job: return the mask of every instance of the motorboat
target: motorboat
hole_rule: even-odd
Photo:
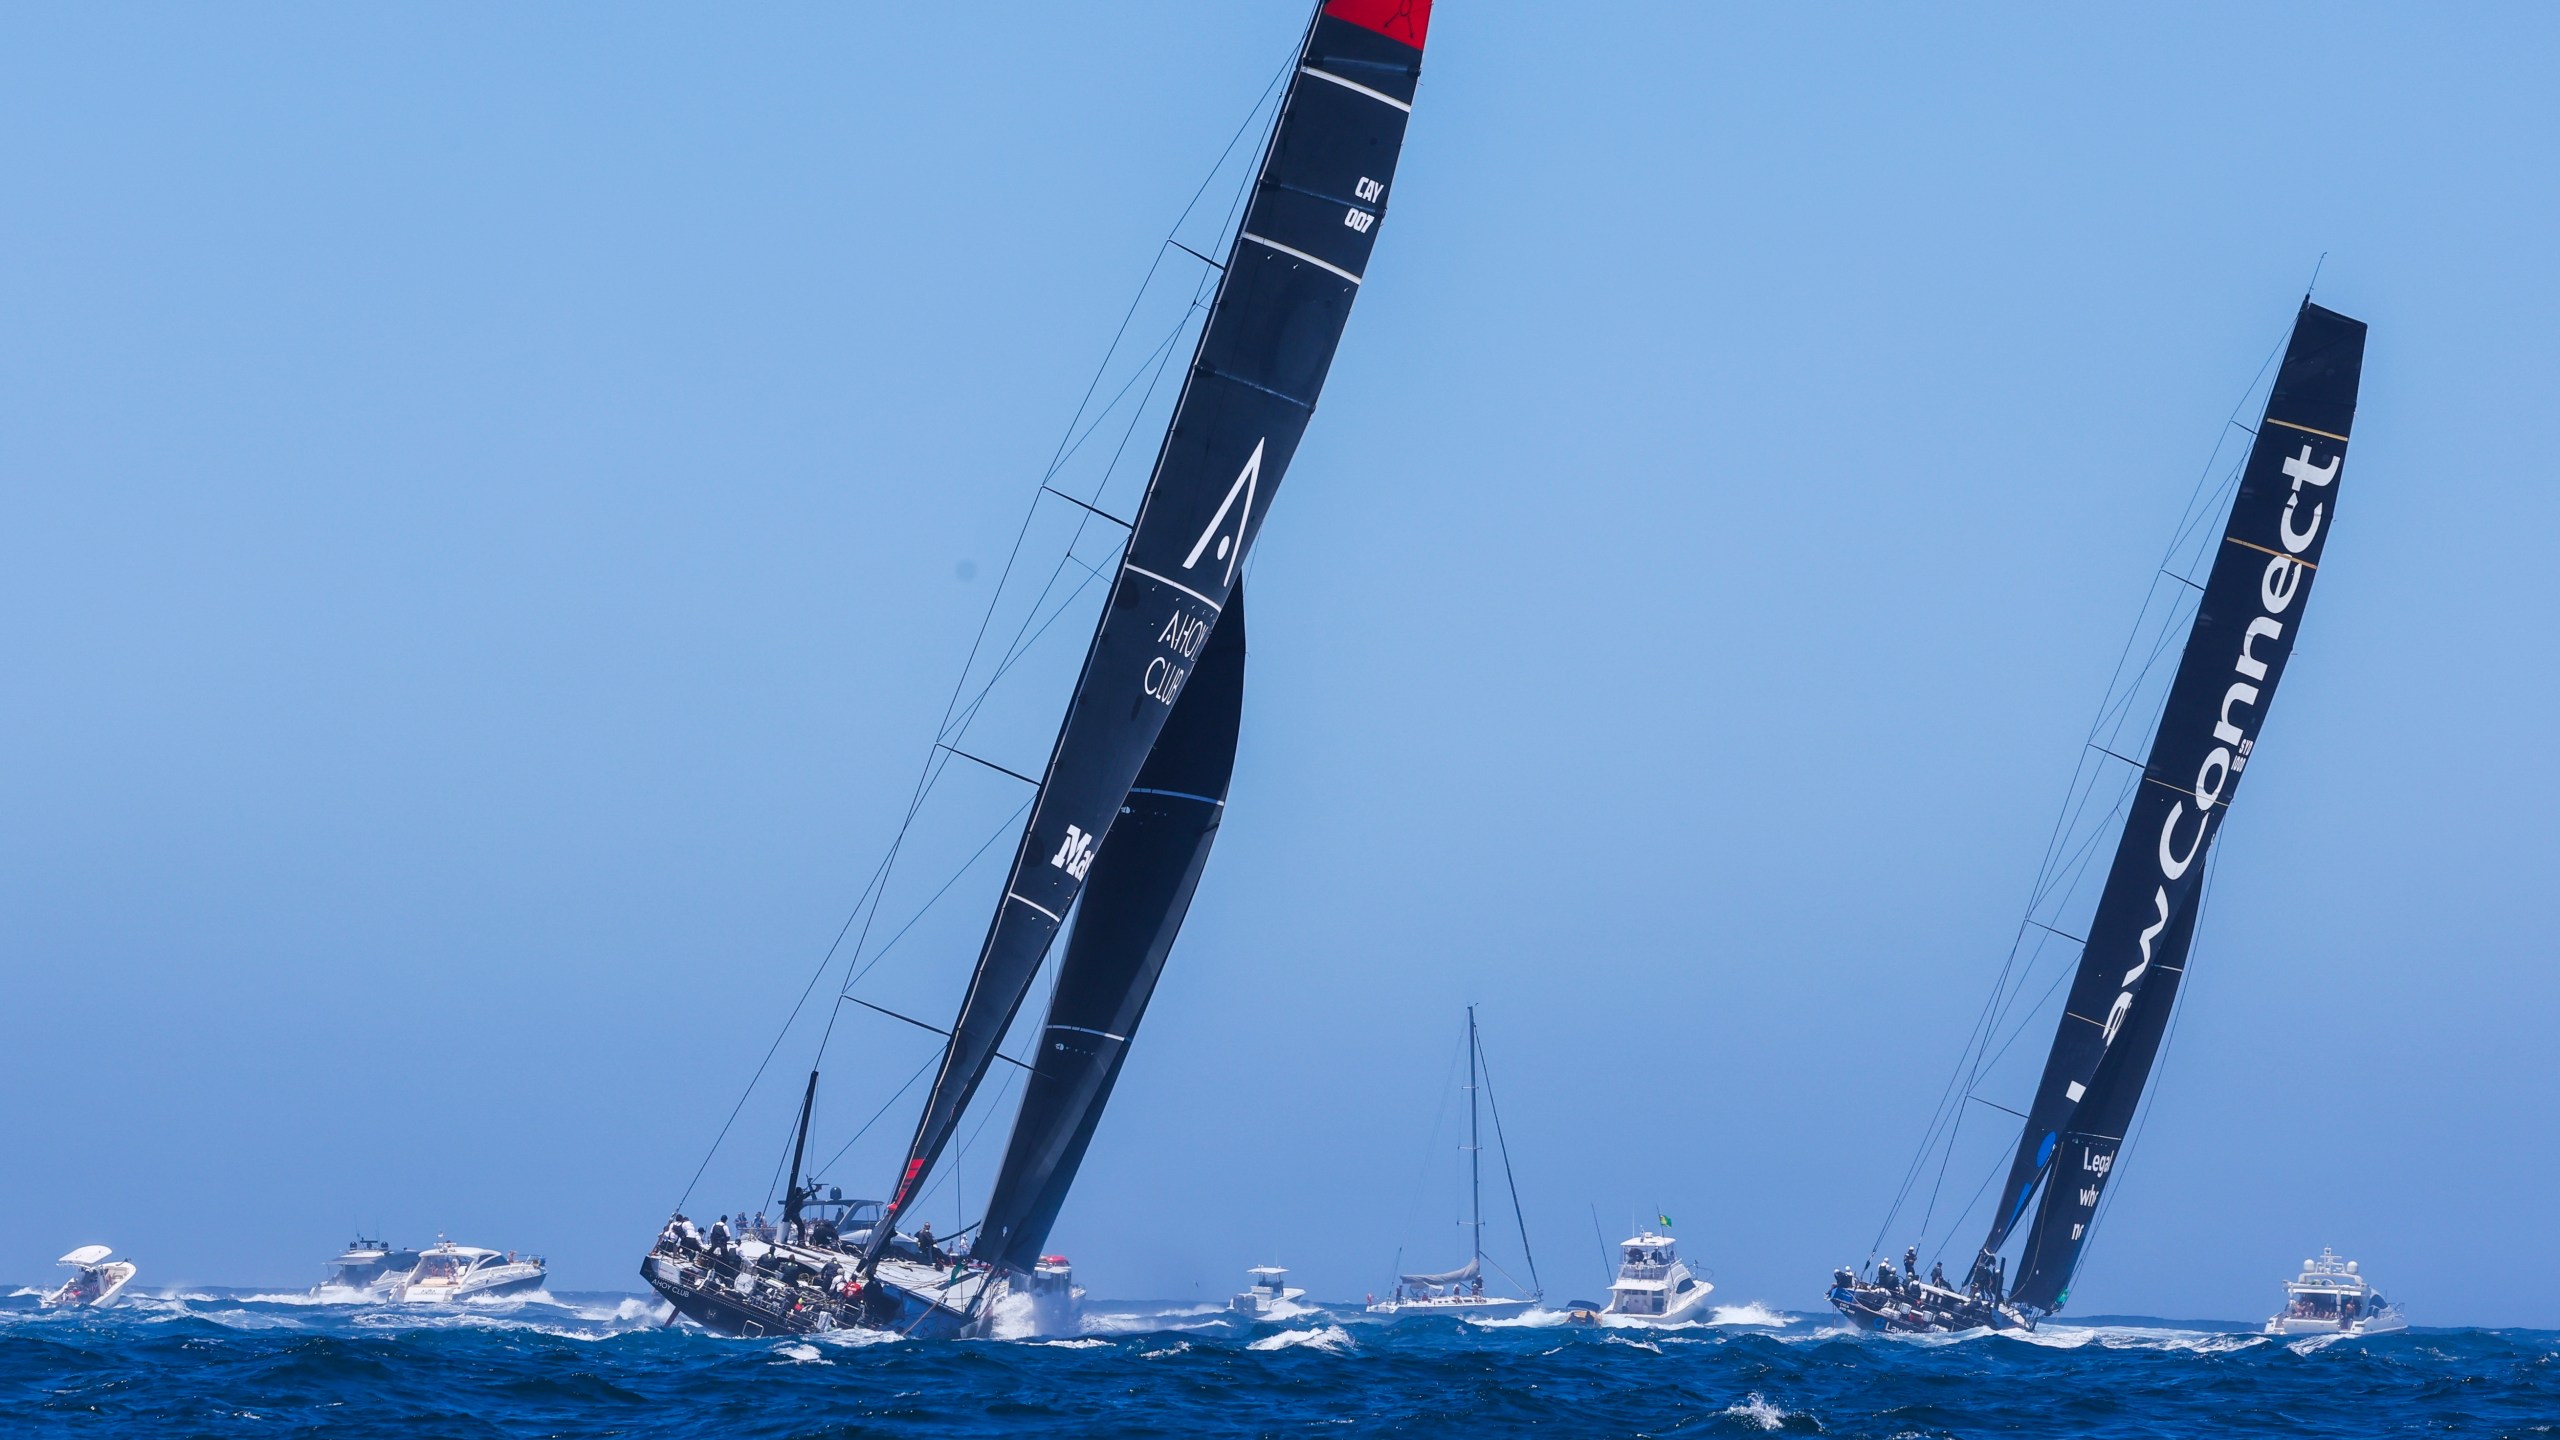
[[[1030,1333],[1039,1336],[1073,1336],[1081,1327],[1081,1304],[1083,1292],[1074,1285],[1071,1262],[1063,1255],[1043,1254],[1028,1273],[1007,1278],[1008,1289],[1027,1298]]]
[[[1251,1319],[1268,1319],[1295,1313],[1306,1291],[1285,1284],[1288,1271],[1281,1266],[1253,1266],[1247,1272],[1252,1278],[1252,1284],[1229,1300],[1230,1311]]]
[[[2403,1331],[2409,1323],[2401,1309],[2384,1298],[2360,1272],[2358,1262],[2342,1259],[2326,1246],[2318,1257],[2306,1260],[2298,1277],[2286,1283],[2287,1301],[2285,1309],[2269,1319],[2264,1332],[2275,1336],[2366,1335]]]
[[[547,1275],[544,1263],[539,1257],[441,1242],[420,1254],[416,1265],[390,1288],[389,1299],[403,1304],[440,1304],[520,1295],[541,1288]]]
[[[359,1236],[329,1262],[328,1275],[308,1292],[315,1298],[351,1295],[360,1298],[385,1298],[418,1265],[422,1252]]]
[[[95,1308],[108,1304],[133,1280],[138,1268],[133,1262],[112,1259],[112,1246],[88,1244],[61,1257],[56,1264],[73,1269],[75,1273],[39,1300],[41,1307],[51,1309]]]
[[[1603,1315],[1608,1319],[1654,1324],[1678,1324],[1699,1318],[1714,1285],[1695,1276],[1678,1256],[1674,1237],[1648,1230],[1622,1242],[1622,1261]]]

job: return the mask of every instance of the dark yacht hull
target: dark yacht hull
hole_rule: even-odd
[[[1825,1296],[1844,1317],[1861,1329],[1885,1333],[1954,1333],[1979,1329],[2021,1334],[2033,1331],[2035,1319],[2010,1306],[1983,1301],[1961,1293],[1913,1283],[1897,1294],[1872,1287],[1833,1286]]]
[[[805,1288],[786,1298],[771,1286],[758,1286],[753,1294],[740,1294],[733,1285],[675,1257],[654,1253],[642,1262],[641,1277],[684,1318],[720,1333],[747,1338],[809,1334],[848,1329],[884,1330],[920,1338],[956,1338],[972,1330],[969,1315],[887,1280],[876,1280],[861,1302],[817,1303]]]

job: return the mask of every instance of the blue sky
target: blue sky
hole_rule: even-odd
[[[2010,936],[2107,674],[2197,474],[2324,252],[2318,298],[2373,325],[2354,452],[2317,606],[2226,835],[2176,1041],[2075,1309],[2247,1317],[2322,1243],[2355,1253],[2425,1322],[2560,1324],[2560,1301],[2509,1281],[2552,1240],[2551,588],[2534,543],[2560,520],[2535,423],[2555,382],[2550,11],[2313,6],[2073,11],[1444,5],[1382,247],[1315,423],[1257,550],[1245,747],[1218,855],[1057,1241],[1098,1294],[1217,1297],[1275,1258],[1333,1297],[1462,1248],[1447,1082],[1464,1004],[1478,1003],[1549,1289],[1597,1286],[1593,1232],[1663,1209],[1728,1296],[1800,1308],[1866,1246]],[[637,1287],[633,1269],[886,846],[1041,470],[1163,237],[1295,40],[1295,5],[694,12],[656,6],[14,10],[0,45],[0,955],[2,1276],[31,1280],[72,1244],[112,1241],[163,1282],[304,1284],[356,1225],[549,1252],[559,1287]],[[996,879],[975,876],[864,981],[883,1002],[947,1012]],[[847,1135],[928,1053],[892,1021],[845,1019],[830,1054],[821,1134]],[[697,1213],[762,1196],[807,1047],[795,1036],[706,1178]],[[1039,759],[1084,619],[1009,677],[972,742],[1019,768]],[[952,783],[900,873],[909,909],[1002,819],[1007,782]],[[878,1190],[913,1112],[902,1108],[829,1176]],[[1003,1119],[961,1163],[960,1197],[982,1192]]]

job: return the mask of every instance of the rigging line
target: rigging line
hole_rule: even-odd
[[[1044,483],[1041,487],[1043,492],[1064,500],[1126,530],[1134,528],[1132,523]]]
[[[2022,1120],[2030,1118],[2023,1113],[1978,1096],[1967,1096],[1968,1100],[1998,1110]]]
[[[882,1015],[947,1039],[952,1035],[950,1031],[890,1009],[852,996],[843,996],[841,999],[874,1011]],[[1004,1054],[1000,1051],[993,1052],[993,1057],[1025,1070],[1033,1069],[1031,1064]]]
[[[864,916],[867,903],[870,915],[876,917],[879,902],[913,822],[931,788],[936,771],[933,753],[929,751],[900,827],[874,873],[804,990],[712,1143],[676,1205],[679,1210],[688,1199],[755,1090],[783,1039],[787,1036],[814,990],[816,980],[827,971],[856,919]],[[967,686],[968,677],[994,617],[1006,583],[1018,561],[1037,507],[1036,494],[1032,506],[1027,508],[1005,564],[946,705],[941,729],[947,730],[951,716]],[[1168,240],[1189,217],[1259,113],[1289,69],[1285,67],[1277,71],[1243,121],[1168,232]],[[1160,246],[1112,341],[1098,365],[1075,414],[1079,419],[1099,386],[1120,341],[1145,296],[1147,285],[1163,262],[1163,250]],[[1053,455],[1052,470],[1064,459],[1076,426],[1072,417],[1061,436],[1059,453]],[[858,962],[870,930],[870,921],[865,919],[847,968]],[[834,1020],[841,1007],[832,1007],[818,1047],[821,1059],[831,1036]]]
[[[938,1192],[944,1182],[953,1179],[959,1161],[972,1151],[996,1113],[1002,1108],[1002,1101],[1016,1079],[1015,1073],[1007,1071],[994,1096],[989,1097],[981,1112],[978,1127],[955,1149],[952,1168],[944,1169],[911,1201],[910,1210],[920,1211],[925,1202]]]
[[[832,1168],[898,1101],[919,1080],[940,1060],[940,1052],[937,1048],[908,1078],[823,1165],[817,1167],[812,1173],[821,1173]]]
[[[1017,821],[1027,810],[1031,802],[1027,797],[995,828],[970,857],[872,956],[869,962],[849,976],[839,999],[850,999],[850,988],[867,975],[978,862],[995,842],[1014,829]]]
[[[2174,1000],[2161,1047],[2154,1060],[2154,1074],[2149,1082],[2135,1122],[2120,1145],[2115,1166],[2129,1156],[2144,1134],[2158,1098],[2167,1059],[2185,1009],[2184,986]],[[2088,1222],[2088,1237],[2074,1266],[2074,1276],[2086,1264],[2104,1214],[2111,1212],[2120,1185],[2110,1184],[2102,1194],[2099,1207],[2093,1211]],[[2199,896],[2198,927],[2201,931],[2203,907],[2209,899],[2216,868],[2209,861],[2203,889]],[[2192,966],[2193,942],[2191,938],[2189,959]]]
[[[1543,1286],[1539,1280],[1530,1243],[1498,1107],[1498,1101],[1492,1087],[1489,1064],[1484,1061],[1480,1035],[1477,1041],[1478,1062],[1488,1106],[1496,1127],[1498,1148],[1502,1157],[1506,1184],[1509,1189],[1515,1212],[1515,1220],[1535,1295],[1543,1297]]]
[[[1222,273],[1227,269],[1225,265],[1206,256],[1177,240],[1168,240],[1169,244],[1216,270]]]
[[[1038,788],[1041,782],[1019,772],[953,746],[937,742],[936,748],[944,750],[956,756]]]

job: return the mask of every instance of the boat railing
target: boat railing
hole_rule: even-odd
[[[1667,1264],[1646,1265],[1628,1264],[1621,1267],[1619,1279],[1625,1280],[1652,1281],[1667,1279],[1671,1267]]]

